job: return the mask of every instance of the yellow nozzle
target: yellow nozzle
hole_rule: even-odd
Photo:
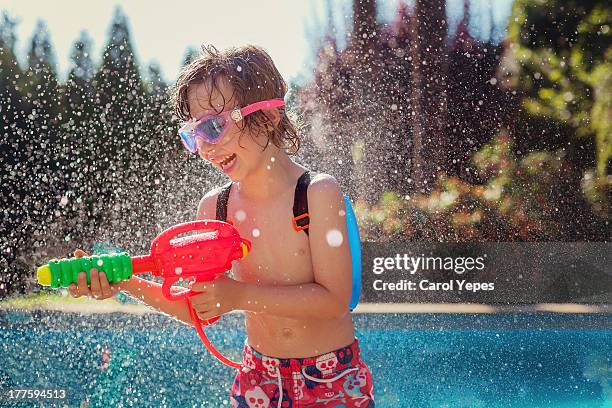
[[[242,257],[239,259],[244,259],[248,253],[249,252],[248,247],[244,242],[241,243],[242,251]]]
[[[51,273],[50,269],[48,265],[40,266],[37,270],[37,275],[38,283],[41,285],[46,286],[50,286],[51,284]]]

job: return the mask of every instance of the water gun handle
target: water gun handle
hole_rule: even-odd
[[[176,301],[184,299],[189,297],[194,292],[190,290],[185,290],[178,293],[173,293],[171,290],[173,284],[177,282],[180,278],[167,278],[163,280],[162,288],[162,292],[165,298],[172,301]]]
[[[241,369],[243,365],[239,362],[236,362],[229,359],[225,356],[211,343],[203,329],[203,327],[207,326],[215,322],[220,318],[217,316],[207,320],[201,320],[197,315],[191,303],[191,299],[188,299],[189,305],[190,314],[196,330],[202,342],[212,355],[224,364],[230,367],[237,369]]]

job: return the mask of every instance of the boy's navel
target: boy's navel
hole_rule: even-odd
[[[282,336],[286,338],[289,338],[294,336],[294,333],[292,329],[288,328],[283,328],[282,331]]]

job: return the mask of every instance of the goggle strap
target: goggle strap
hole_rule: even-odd
[[[239,110],[243,117],[248,115],[256,111],[263,109],[275,107],[282,107],[286,104],[283,99],[271,99],[273,100],[262,101],[251,104]]]

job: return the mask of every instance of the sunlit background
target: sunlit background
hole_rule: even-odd
[[[102,302],[70,299],[65,291],[42,288],[35,281],[34,269],[54,258],[71,256],[76,247],[95,254],[125,250],[134,255],[146,253],[153,238],[171,225],[195,219],[197,203],[207,191],[228,181],[226,177],[195,155],[186,154],[177,135],[179,122],[167,100],[180,69],[196,57],[202,43],[222,48],[252,43],[266,48],[289,84],[286,105],[302,118],[302,146],[294,159],[312,169],[334,175],[353,202],[363,242],[610,242],[612,135],[612,12],[607,0],[430,0],[196,1],[146,2],[3,0],[0,4],[0,387],[64,385],[70,389],[69,406],[189,406],[194,405],[227,406],[231,372],[207,355],[191,328],[132,304],[125,295]],[[505,313],[492,304],[493,314],[355,314],[356,330],[363,340],[364,359],[372,369],[378,407],[599,407],[611,404],[610,313]],[[241,316],[223,316],[210,337],[235,360],[244,337]],[[559,289],[541,274],[528,281],[533,290],[564,296],[577,284],[569,280]],[[600,303],[611,304],[609,269],[596,263]],[[477,297],[459,294],[458,302],[478,301]],[[515,268],[499,279],[513,282]],[[506,296],[502,306],[516,303],[516,297]],[[366,290],[361,303],[374,302]]]
[[[85,31],[91,39],[92,60],[98,64],[109,33],[109,24],[118,5],[128,17],[134,46],[134,54],[143,69],[150,63],[160,64],[163,80],[174,81],[183,62],[188,47],[198,47],[200,43],[212,43],[220,49],[249,42],[263,46],[268,50],[282,75],[288,80],[311,76],[315,63],[313,56],[322,37],[331,26],[341,48],[346,46],[345,32],[352,27],[351,0],[329,1],[324,0],[302,1],[271,0],[264,3],[253,1],[237,1],[230,4],[213,1],[182,1],[178,6],[170,2],[152,4],[140,1],[98,1],[89,3],[78,1],[41,2],[34,0],[4,0],[1,7],[17,19],[16,33],[18,40],[16,50],[19,61],[25,65],[30,40],[38,22],[44,22],[50,35],[57,59],[58,72],[61,79],[66,79],[70,66],[70,56],[74,41]],[[469,25],[471,32],[477,39],[499,41],[505,36],[506,21],[511,12],[512,0],[482,1],[472,1]],[[378,21],[389,23],[393,20],[400,0],[382,0],[377,10]],[[464,12],[462,0],[450,0],[447,7],[450,31],[454,31]]]
[[[206,191],[223,183],[226,176],[183,150],[175,129],[180,125],[168,101],[179,70],[198,55],[201,43],[221,48],[253,42],[268,50],[290,86],[285,99],[290,110],[300,116],[302,145],[295,159],[312,168],[335,176],[354,203],[363,241],[609,241],[611,132],[610,83],[610,10],[599,2],[576,5],[576,9],[555,2],[467,1],[317,1],[289,2],[180,2],[176,4],[47,2],[3,1],[0,25],[2,152],[3,249],[0,294],[36,288],[30,271],[42,260],[71,253],[76,246],[99,252],[113,246],[141,253],[157,233],[173,224],[193,219],[198,201]]]

